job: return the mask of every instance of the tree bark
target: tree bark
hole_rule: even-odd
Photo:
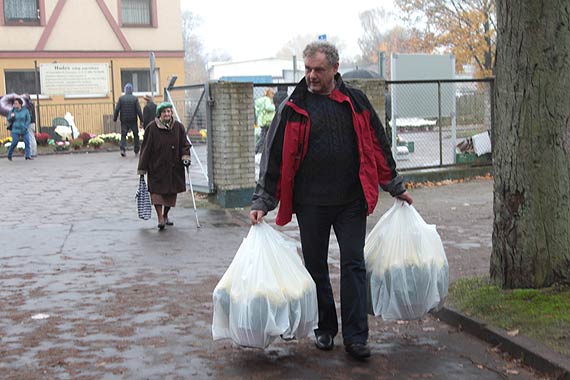
[[[496,120],[493,134],[494,180],[494,210],[493,249],[491,258],[490,277],[503,288],[541,288],[558,282],[570,284],[570,38],[570,0],[497,0],[498,32],[496,66],[495,116]]]

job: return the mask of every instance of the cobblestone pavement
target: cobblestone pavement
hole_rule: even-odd
[[[212,291],[248,231],[247,210],[224,210],[213,207],[200,200],[198,214],[203,228],[197,229],[189,193],[179,196],[179,205],[170,213],[175,224],[159,234],[154,217],[149,222],[137,219],[134,196],[138,182],[135,157],[131,154],[122,159],[117,152],[42,156],[33,161],[0,159],[1,191],[5,201],[0,213],[0,380],[76,379],[80,380],[147,379],[540,379],[537,375],[485,344],[429,316],[414,322],[386,323],[377,318],[369,317],[372,359],[364,363],[351,360],[342,349],[342,338],[337,335],[333,352],[316,351],[310,337],[292,342],[277,341],[264,350],[236,348],[230,341],[213,342],[211,337]],[[492,184],[487,179],[445,186],[412,190],[416,207],[427,222],[436,224],[444,242],[450,265],[451,278],[487,272],[490,251],[492,215]],[[330,256],[335,292],[338,298],[338,249],[332,239]],[[383,193],[378,209],[369,219],[369,230],[393,201]],[[298,240],[298,230],[293,223],[281,230]]]

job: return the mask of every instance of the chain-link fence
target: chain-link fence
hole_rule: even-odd
[[[407,170],[467,164],[491,164],[492,103],[494,83],[492,78],[478,80],[402,81],[386,81],[384,90],[386,95],[386,129],[399,170]],[[211,123],[209,87],[206,83],[173,87],[165,90],[166,99],[173,103],[175,115],[186,127],[193,146],[192,178],[198,191],[213,193],[211,153],[214,142],[207,138],[211,133]],[[120,131],[120,125],[112,121],[113,103],[89,103],[91,104],[40,105],[37,118],[41,118],[40,130],[54,128],[53,121],[63,117],[68,111],[73,115],[75,123],[80,131],[96,134]],[[256,113],[256,101],[269,94],[275,110],[284,99],[292,93],[297,83],[254,83],[253,88],[253,98],[252,111],[255,115],[255,124],[250,127],[258,142],[261,138],[260,119]],[[259,163],[259,153],[255,159]],[[6,122],[3,117],[0,124]]]
[[[391,140],[395,159],[400,170],[406,170],[468,164],[491,164],[492,101],[493,78],[477,80],[404,81],[386,81],[386,121],[387,131]]]
[[[386,81],[386,129],[399,170],[407,170],[469,164],[491,164],[491,158],[492,100],[493,78],[462,80]],[[254,84],[254,103],[253,108],[255,113],[255,101],[265,95],[270,89],[273,93],[274,104],[282,101],[281,94],[291,94],[297,83],[268,84]],[[257,142],[262,137],[256,114],[254,130]]]

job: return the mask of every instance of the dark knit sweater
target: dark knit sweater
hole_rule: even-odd
[[[294,204],[329,205],[338,205],[350,202],[360,197],[364,199],[359,179],[359,158],[355,132],[353,127],[352,114],[348,104],[335,102],[327,96],[308,93],[306,99],[307,109],[311,123],[308,151],[295,177],[294,198]]]

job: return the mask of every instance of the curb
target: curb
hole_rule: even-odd
[[[512,357],[520,359],[523,363],[541,373],[548,374],[557,380],[570,380],[570,366],[568,363],[568,358],[524,336],[508,336],[504,330],[489,326],[484,322],[465,315],[451,308],[445,306],[433,314],[442,321],[448,324],[458,328],[472,335],[493,345],[498,346],[503,351],[509,353]]]

